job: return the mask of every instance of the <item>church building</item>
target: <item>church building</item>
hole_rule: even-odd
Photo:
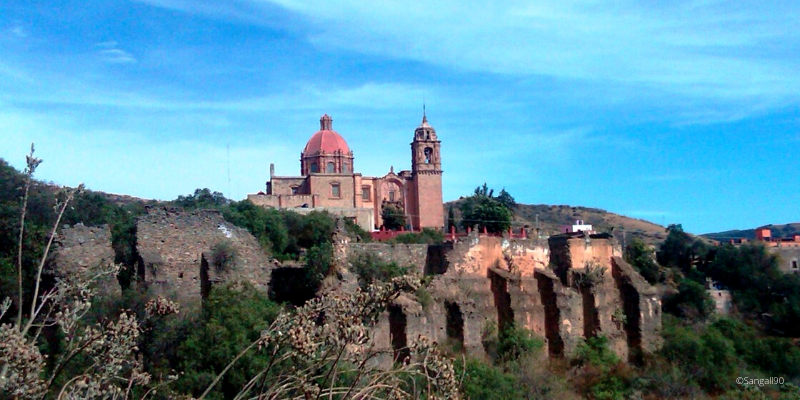
[[[440,144],[435,131],[423,113],[422,123],[415,129],[411,149],[411,169],[395,173],[392,167],[387,174],[381,177],[363,176],[355,170],[354,154],[343,137],[333,129],[331,117],[326,114],[321,117],[319,130],[311,136],[300,155],[300,176],[289,177],[274,175],[274,165],[270,164],[270,177],[266,185],[266,191],[248,195],[248,200],[259,206],[279,208],[290,208],[298,212],[305,213],[314,210],[326,210],[332,214],[349,218],[368,231],[382,227],[381,210],[389,204],[404,212],[407,221],[414,230],[429,228],[442,229],[444,225]]]

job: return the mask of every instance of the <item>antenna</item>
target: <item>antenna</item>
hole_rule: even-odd
[[[227,162],[227,169],[228,189],[228,198],[230,201],[231,197],[231,187],[230,166],[230,157],[229,144],[226,144]]]

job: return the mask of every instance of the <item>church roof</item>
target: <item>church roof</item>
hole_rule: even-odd
[[[332,118],[326,114],[320,118],[320,130],[313,134],[305,146],[303,153],[308,156],[321,152],[328,153],[333,153],[340,151],[345,154],[350,153],[349,147],[343,137],[336,132],[332,130]]]

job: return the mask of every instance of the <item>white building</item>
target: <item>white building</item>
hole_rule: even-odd
[[[593,228],[592,230],[592,225],[585,224],[583,220],[576,220],[573,225],[562,225],[559,229],[559,233],[578,233],[582,232],[587,233],[594,233]]]

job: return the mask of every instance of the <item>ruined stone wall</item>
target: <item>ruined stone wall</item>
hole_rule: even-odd
[[[621,251],[611,239],[609,235],[582,235],[557,235],[549,238],[550,255],[551,259],[550,265],[564,285],[571,286],[569,270],[582,270],[588,265],[610,269],[610,261],[612,257],[621,255]]]
[[[201,297],[202,280],[201,267],[203,256],[210,263],[212,246],[224,242],[230,244],[236,254],[236,263],[231,269],[222,271],[210,264],[207,273],[210,284],[233,280],[247,281],[266,292],[268,287],[272,265],[254,237],[246,230],[235,226],[225,221],[220,212],[213,210],[205,210],[186,212],[179,209],[161,207],[151,209],[137,220],[137,245],[140,256],[139,274],[141,279],[156,292],[185,302],[198,303]]]
[[[308,207],[315,207],[319,202],[319,196],[315,194],[285,195],[249,194],[247,199],[254,204],[259,206],[271,208],[289,208],[300,207],[304,205]]]
[[[662,345],[661,330],[661,301],[654,287],[645,280],[626,262],[620,257],[612,257],[612,274],[617,283],[623,302],[623,309],[625,317],[624,327],[632,357],[639,357],[642,352],[647,353],[655,352]]]
[[[550,357],[571,357],[581,342],[589,337],[602,336],[608,339],[610,349],[623,359],[640,362],[643,353],[656,351],[660,345],[660,301],[654,288],[618,256],[619,250],[609,237],[577,238],[567,236],[549,241],[549,249],[531,239],[510,240],[505,238],[474,235],[451,245],[437,248],[442,253],[443,265],[436,267],[429,265],[423,270],[434,277],[428,288],[432,302],[424,307],[415,296],[406,296],[396,302],[377,331],[378,345],[388,349],[422,335],[441,343],[457,341],[461,343],[466,354],[481,358],[488,356],[482,342],[493,326],[495,332],[513,324],[528,329],[545,339]],[[592,265],[591,269],[586,267],[588,260]]]
[[[548,268],[550,261],[550,251],[546,244],[534,239],[518,239],[474,234],[454,244],[452,249],[447,252],[446,256],[448,267],[456,272],[487,276],[489,268],[497,268],[508,271],[521,276],[533,277],[534,271]]]
[[[54,247],[53,272],[58,276],[86,273],[88,269],[102,265],[110,265],[114,263],[115,253],[112,247],[111,233],[107,224],[99,227],[87,227],[80,223],[74,226],[64,225],[59,233]],[[103,293],[112,294],[119,294],[121,290],[116,277],[108,275],[101,280],[99,288]]]
[[[409,266],[413,266],[418,274],[424,274],[428,252],[428,245],[424,244],[397,244],[375,243],[347,243],[343,256],[346,259],[350,257],[357,257],[362,254],[368,253],[376,256],[386,262],[393,262],[402,267]]]
[[[503,255],[502,242],[504,238],[473,235],[466,238],[455,243],[452,250],[447,253],[446,257],[449,273],[455,273],[488,277],[488,270],[491,268],[497,268],[508,270],[508,266]]]

